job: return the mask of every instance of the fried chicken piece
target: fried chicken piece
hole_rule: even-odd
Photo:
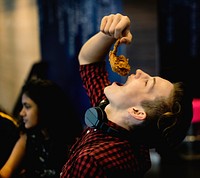
[[[122,76],[126,76],[130,71],[131,68],[128,62],[128,59],[123,55],[121,55],[117,56],[117,49],[119,45],[120,41],[120,39],[118,39],[114,45],[113,51],[112,49],[109,54],[109,59],[112,71],[116,72],[117,73]]]

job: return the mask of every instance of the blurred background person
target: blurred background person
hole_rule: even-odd
[[[49,177],[54,178],[58,178],[62,166],[66,160],[69,147],[76,139],[82,129],[82,125],[78,120],[75,113],[68,102],[66,96],[58,85],[50,80],[38,79],[29,79],[22,88],[22,96],[21,100],[22,104],[22,108],[20,112],[21,122],[20,128],[22,133],[10,157],[4,167],[1,169],[0,174],[3,177],[10,177],[14,175],[25,178],[38,178],[42,177],[45,178]]]
[[[1,142],[0,149],[0,167],[2,167],[5,163],[9,156],[15,144],[19,137],[18,126],[17,120],[12,116],[6,112],[3,108],[4,107],[0,107],[0,138]]]

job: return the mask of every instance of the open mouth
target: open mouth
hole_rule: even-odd
[[[115,83],[119,86],[123,86],[123,84],[121,83],[117,82]]]

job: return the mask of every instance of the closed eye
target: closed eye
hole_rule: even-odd
[[[148,80],[145,80],[145,86],[147,86]]]

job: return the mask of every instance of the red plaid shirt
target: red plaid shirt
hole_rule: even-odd
[[[75,143],[71,149],[70,155],[68,160],[62,169],[60,178],[109,178],[113,177],[134,178],[140,178],[150,169],[151,165],[149,149],[142,145],[137,145],[130,141],[125,137],[111,135],[100,130],[90,128],[86,128],[82,134],[79,140]],[[80,72],[83,83],[89,97],[92,105],[95,106],[103,99],[105,99],[105,96],[103,92],[103,88],[109,84],[108,75],[106,71],[105,63],[96,63],[94,64],[84,65],[80,66]],[[108,124],[113,128],[120,131],[124,131],[123,128],[108,120]]]

